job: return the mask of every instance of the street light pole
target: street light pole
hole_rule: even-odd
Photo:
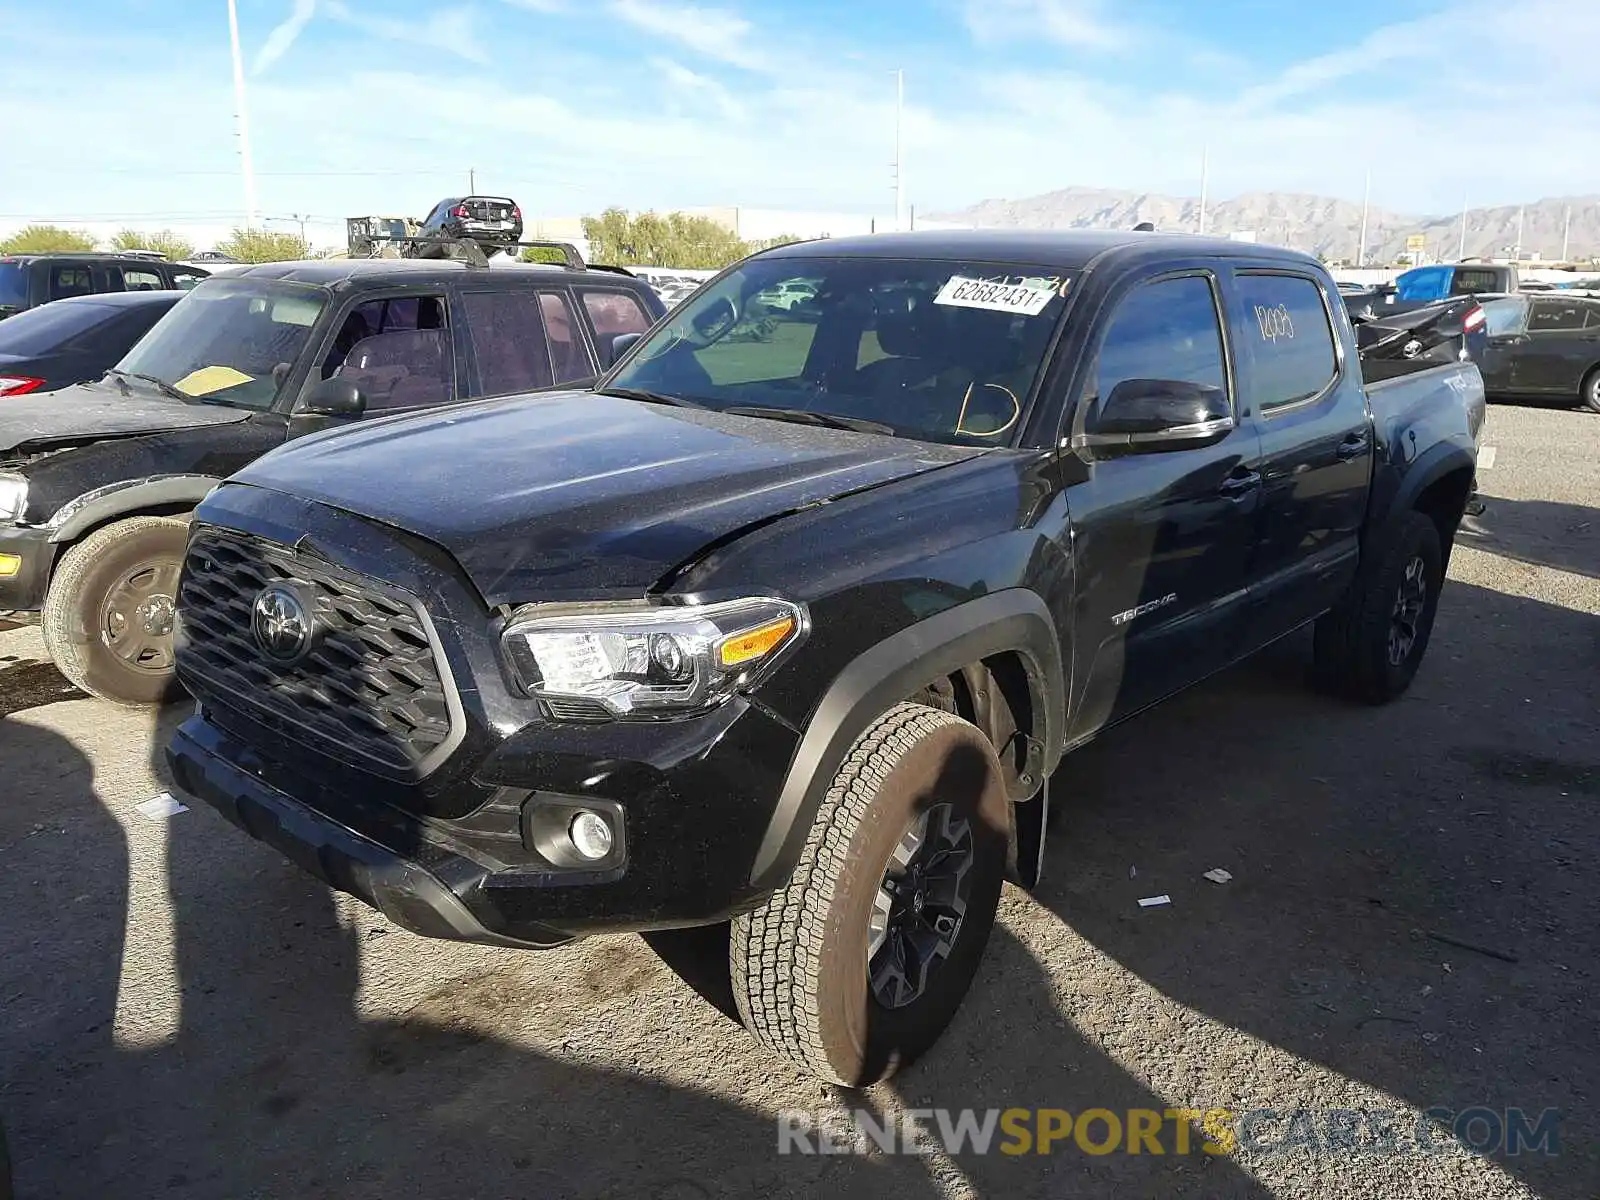
[[[896,70],[897,86],[895,117],[895,185],[896,231],[903,232],[906,228],[906,215],[904,194],[903,145],[903,124],[904,74],[903,70]]]
[[[1368,217],[1370,201],[1371,171],[1369,167],[1366,173],[1366,178],[1360,230],[1357,267],[1364,267],[1366,262],[1368,231]]]
[[[246,206],[247,226],[254,228],[258,222],[257,198],[250,144],[248,117],[236,0],[228,0],[228,7],[236,112],[237,134],[239,141]]]
[[[1203,146],[1202,155],[1202,169],[1199,204],[1198,227],[1199,235],[1204,236],[1206,232],[1206,216],[1208,184],[1209,158],[1209,144]]]
[[[1561,259],[1563,264],[1568,262],[1570,238],[1571,206],[1567,205],[1565,212],[1564,228]]]

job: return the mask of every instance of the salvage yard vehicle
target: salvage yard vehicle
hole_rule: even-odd
[[[1311,257],[1262,245],[1157,234],[941,231],[814,242],[763,252],[722,273],[638,342],[591,393],[500,399],[305,439],[262,458],[213,492],[196,510],[179,596],[178,671],[199,703],[166,752],[175,787],[416,934],[533,949],[607,931],[727,927],[725,970],[742,1021],[762,1043],[822,1078],[858,1086],[914,1061],[946,1027],[980,964],[1005,876],[1032,887],[1041,869],[1052,777],[1065,754],[1122,720],[1312,622],[1316,676],[1340,694],[1379,704],[1405,692],[1427,648],[1450,548],[1472,484],[1485,403],[1476,367],[1457,362],[1364,387],[1352,330],[1328,272]],[[781,312],[752,300],[803,281],[815,299]]]
[[[17,254],[0,257],[0,319],[47,303],[71,297],[118,292],[190,289],[210,274],[205,268],[155,259],[136,253],[63,252],[34,254]]]
[[[1485,301],[1484,308],[1488,330],[1487,344],[1479,360],[1486,389],[1491,396],[1564,401],[1600,414],[1600,300],[1561,292],[1548,295],[1512,296]]]
[[[68,298],[21,313],[0,324],[0,398],[58,389],[72,384],[97,379],[120,360],[184,294],[176,291],[124,292]]]
[[[422,222],[417,234],[422,237],[472,241],[489,250],[513,248],[520,243],[523,230],[522,214],[519,206],[509,198],[473,195],[465,197],[448,198],[439,202]]]
[[[462,400],[589,382],[612,362],[617,338],[645,330],[665,311],[649,286],[618,271],[535,266],[490,272],[456,262],[371,259],[269,264],[207,280],[182,299],[100,380],[49,393],[0,398],[0,611],[40,612],[45,644],[67,680],[93,695],[128,704],[155,703],[176,695],[170,640],[176,588],[191,510],[223,477],[291,438],[358,419],[456,404]]]
[[[1364,377],[1370,382],[1433,366],[1471,360],[1481,365],[1489,344],[1487,314],[1478,297],[1461,296],[1402,312],[1354,322]]]

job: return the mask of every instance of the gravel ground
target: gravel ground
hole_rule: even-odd
[[[423,941],[327,891],[204,810],[151,821],[134,810],[161,787],[151,756],[180,714],[138,715],[77,697],[46,664],[35,630],[0,631],[0,870],[6,906],[0,937],[0,1109],[12,1139],[19,1197],[515,1197],[974,1196],[1593,1197],[1600,1194],[1600,1122],[1591,1108],[1600,1053],[1597,1016],[1600,586],[1600,417],[1497,406],[1486,439],[1497,455],[1481,479],[1491,510],[1459,543],[1428,663],[1405,700],[1381,712],[1341,706],[1303,687],[1306,640],[1298,637],[1073,755],[1054,785],[1063,816],[1038,893],[1008,892],[983,973],[951,1031],[927,1059],[895,1082],[856,1095],[821,1086],[763,1053],[634,937],[601,938],[540,955]],[[1282,1143],[1295,1110],[1374,1109],[1393,1113],[1404,1146],[1421,1110],[1560,1108],[1560,1155],[1382,1154],[1300,1146],[1211,1155],[1089,1154],[1064,1141],[1049,1155],[779,1155],[776,1113],[797,1108],[836,1122],[855,1107],[890,1116],[931,1108],[1275,1109],[1257,1133]],[[1325,1142],[1328,1117],[1293,1129]],[[1140,909],[1137,898],[1165,893],[1171,905]],[[1221,886],[1201,877],[1217,866],[1234,876]]]

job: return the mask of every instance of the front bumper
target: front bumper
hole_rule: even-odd
[[[178,792],[209,804],[240,829],[273,848],[318,879],[371,905],[399,926],[423,936],[524,948],[547,948],[568,941],[570,935],[528,924],[514,936],[489,928],[464,898],[481,889],[490,869],[432,840],[420,838],[412,855],[350,829],[257,778],[236,763],[251,761],[249,750],[196,716],[182,724],[167,749],[167,761]],[[431,851],[428,866],[421,861],[424,840]]]
[[[49,540],[49,531],[43,528],[0,525],[0,555],[13,555],[21,560],[17,574],[0,577],[0,611],[36,612],[42,608],[58,546]]]

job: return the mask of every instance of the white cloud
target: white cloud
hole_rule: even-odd
[[[1128,33],[1106,15],[1100,0],[967,0],[964,12],[966,27],[979,42],[1046,39],[1071,46],[1089,49],[1108,49],[1121,46],[1128,41]]]
[[[651,65],[661,72],[670,87],[681,93],[703,95],[710,99],[725,119],[737,122],[745,120],[746,112],[727,88],[717,81],[668,58],[658,57],[651,59]]]
[[[488,63],[489,55],[476,34],[476,12],[470,7],[434,8],[420,21],[354,10],[342,0],[324,0],[324,5],[331,17],[357,30],[381,39],[408,43],[445,52],[475,63]]]
[[[729,10],[659,2],[659,0],[613,0],[611,10],[617,17],[647,33],[674,41],[706,57],[742,68],[759,68],[766,64],[766,56],[750,45],[751,22]]]
[[[252,68],[252,74],[260,75],[283,57],[292,47],[315,14],[316,0],[295,0],[290,15],[272,30],[255,59]]]

